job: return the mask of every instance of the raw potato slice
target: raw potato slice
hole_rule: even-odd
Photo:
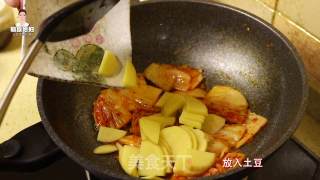
[[[168,143],[162,138],[161,137],[160,135],[159,142],[159,146],[166,149],[170,155],[172,155],[172,151]]]
[[[217,139],[213,139],[208,142],[208,144],[207,151],[215,153],[219,158],[222,158],[225,154],[225,153],[229,152],[229,148],[230,149],[227,143],[222,140]]]
[[[202,125],[202,123],[197,121],[193,121],[189,119],[179,118],[179,123],[182,124],[183,124],[190,127],[194,128],[201,129]]]
[[[123,78],[123,86],[126,87],[136,87],[137,85],[137,76],[135,68],[132,62],[132,60],[128,60],[125,66]]]
[[[133,146],[126,145],[122,147],[119,147],[119,161],[121,166],[125,172],[129,175],[133,176],[138,177],[138,172],[137,168],[138,158],[139,150],[138,148]],[[132,161],[135,160],[136,160],[136,162]]]
[[[197,138],[194,132],[193,133],[193,128],[190,128],[189,126],[181,125],[183,126],[179,126],[188,133],[191,138],[192,142],[192,149],[197,149],[198,147],[198,143]]]
[[[209,134],[213,134],[220,130],[221,129],[222,129],[225,124],[225,119],[219,116],[213,114],[209,114],[205,119],[204,124],[203,122],[202,130],[207,133]]]
[[[244,123],[247,118],[248,114],[248,103],[246,99],[242,93],[237,90],[227,86],[214,86],[209,92],[205,98],[204,100],[210,112],[214,113],[223,117],[227,119],[229,122],[234,123]]]
[[[127,132],[126,131],[113,128],[106,127],[100,126],[97,138],[97,141],[102,142],[106,142],[108,143],[116,141],[121,138],[125,136]]]
[[[213,135],[214,137],[215,138],[223,140],[228,143],[231,147],[235,147],[237,142],[242,138],[246,131],[246,129],[244,125],[234,124],[230,125],[225,125],[223,128]]]
[[[201,115],[206,116],[208,115],[208,110],[205,104],[201,101],[195,98],[190,96],[186,96],[186,103],[184,109],[186,111],[192,113]]]
[[[198,144],[198,146],[197,150],[201,151],[205,151],[207,150],[208,140],[205,133],[202,131],[198,129],[192,129],[196,137]]]
[[[167,146],[163,146],[160,142],[159,140],[159,145],[164,155],[166,169],[166,173],[172,173],[172,166],[171,161],[172,163],[169,151],[166,147]]]
[[[143,140],[148,139],[152,142],[156,144],[158,144],[160,133],[160,128],[161,124],[159,122],[151,120],[146,117],[142,117],[139,121],[139,125],[141,130],[141,135]]]
[[[113,76],[119,73],[121,68],[121,64],[113,53],[107,50],[105,50],[103,58],[99,68],[98,72],[100,75],[108,77]]]
[[[97,147],[96,147],[93,152],[95,153],[93,154],[106,154],[111,153],[119,150],[117,148],[115,145],[102,145]]]
[[[214,164],[216,158],[214,153],[200,151],[189,149],[188,151],[188,155],[177,158],[173,171],[174,171],[174,174],[182,176],[196,176],[202,174]]]
[[[240,141],[237,142],[236,147],[237,148],[239,148],[244,144],[248,142],[248,140],[252,139],[254,135],[258,133],[260,129],[266,125],[267,121],[267,119],[261,116],[254,113],[250,113],[248,118],[245,124],[246,130],[247,130],[245,134]]]
[[[153,115],[144,117],[146,118],[160,123],[161,127],[162,130],[165,127],[169,126],[173,126],[175,122],[175,118],[173,117],[166,117],[161,114],[157,114]]]
[[[185,98],[181,95],[174,94],[174,95],[169,98],[164,105],[161,112],[164,116],[173,116],[181,109],[182,109],[185,103]]]
[[[168,92],[165,92],[160,98],[157,102],[155,106],[158,107],[162,108],[167,101],[173,96],[173,94]]]
[[[187,168],[194,172],[198,172],[202,173],[209,169],[214,164],[216,157],[217,156],[213,153],[201,151],[195,150],[190,150],[190,154],[192,158],[190,163],[186,165],[189,167]]]
[[[181,114],[179,118],[179,120],[188,120],[201,123],[202,125],[203,121],[204,123],[205,117],[206,116],[202,115],[189,112],[184,109]]]
[[[173,126],[166,128],[162,129],[160,133],[160,137],[163,138],[164,141],[167,142],[171,150],[172,155],[183,155],[187,154],[187,149],[191,149],[192,147],[192,141],[190,135],[184,130],[181,127],[177,126]]]
[[[139,155],[142,157],[139,161],[139,167],[138,171],[140,176],[163,176],[165,175],[166,167],[164,161],[163,162],[164,155],[159,145],[154,144],[147,140],[146,141],[142,141],[141,144]]]

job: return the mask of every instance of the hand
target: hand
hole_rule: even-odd
[[[10,6],[15,8],[19,8],[20,2],[19,0],[5,0],[6,3]]]

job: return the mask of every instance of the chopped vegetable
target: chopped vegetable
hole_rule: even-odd
[[[137,85],[137,76],[135,68],[132,62],[132,60],[128,60],[126,63],[124,71],[123,82],[123,86],[126,87],[136,87]]]
[[[139,153],[140,157],[139,164],[138,168],[139,167],[138,171],[140,176],[164,176],[166,172],[166,165],[164,159],[163,153],[159,145],[153,143],[147,140],[141,142],[140,152]],[[149,159],[154,158],[151,160]],[[153,163],[151,164],[148,163]]]
[[[145,117],[144,117],[139,120],[140,130],[141,128],[141,134],[143,134],[147,139],[156,144],[158,144],[160,133],[161,124],[160,122],[151,120]]]
[[[96,147],[93,151],[93,153],[98,154],[106,154],[111,153],[119,150],[117,148],[115,145],[107,144],[109,145],[103,145]]]
[[[171,150],[172,155],[183,155],[187,154],[187,149],[191,149],[192,147],[192,141],[190,135],[184,130],[181,127],[177,126],[170,126],[172,127],[165,128],[161,130],[160,135],[160,139],[161,139],[168,144]]]
[[[191,139],[192,143],[192,149],[197,149],[198,147],[198,143],[197,138],[193,130],[194,129],[189,127],[189,126],[181,125],[183,126],[179,126],[188,133]]]
[[[205,119],[204,123],[202,127],[202,130],[205,132],[210,134],[214,134],[215,133],[221,129],[222,129],[225,124],[225,119],[221,117],[214,114],[209,114]]]
[[[182,96],[177,94],[173,94],[168,101],[166,101],[161,111],[164,116],[173,116],[181,109],[182,109],[185,103],[185,98]]]
[[[157,107],[158,107],[162,108],[166,102],[174,96],[172,93],[166,92],[160,97],[160,98],[155,105]]]
[[[202,151],[206,151],[207,149],[208,143],[208,139],[205,133],[202,131],[198,129],[192,129],[195,135],[196,135],[197,143],[198,141],[198,146],[197,150]]]
[[[126,131],[112,128],[104,127],[100,127],[99,130],[97,138],[98,141],[103,142],[107,142],[107,143],[116,141],[120,139],[121,138],[126,135],[127,132]]]
[[[186,102],[184,107],[184,111],[185,111],[196,114],[207,116],[208,114],[208,110],[205,104],[201,101],[195,98],[188,96],[186,96]]]
[[[113,76],[120,72],[121,66],[121,64],[115,55],[111,52],[107,50],[105,50],[104,53],[104,55],[98,71],[98,72],[100,75],[108,77]]]
[[[199,175],[203,173],[207,170],[214,164],[216,157],[214,153],[207,152],[189,149],[187,155],[183,157],[177,159],[173,170],[176,175],[187,176],[194,176]]]
[[[139,148],[133,146],[125,145],[119,149],[119,161],[122,168],[127,174],[133,176],[138,177],[138,173],[137,166],[135,166],[138,162],[138,158],[134,158],[137,157],[138,157],[139,152]]]

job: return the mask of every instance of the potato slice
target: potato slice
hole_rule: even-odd
[[[239,148],[246,143],[251,139],[253,138],[253,136],[259,132],[261,128],[265,126],[267,122],[267,120],[265,117],[258,115],[254,113],[250,113],[248,118],[245,124],[246,129],[246,133],[245,134],[240,141],[237,142],[236,147],[237,148]]]
[[[137,85],[137,74],[134,66],[132,62],[132,60],[128,60],[126,63],[124,71],[123,80],[123,86],[126,87],[136,87]]]
[[[106,142],[108,143],[116,141],[125,136],[127,132],[126,131],[113,128],[106,127],[100,126],[97,138],[97,141],[102,142]]]
[[[170,65],[162,65],[154,63],[152,63],[145,69],[144,74],[146,78],[159,87],[167,91],[170,91],[174,86],[175,81],[176,81],[174,77],[169,74],[168,73],[168,69],[170,69],[174,66]]]
[[[202,124],[204,122],[205,118],[205,116],[203,115],[192,113],[189,112],[184,109],[181,114],[179,118],[179,122],[181,123],[180,121],[190,120],[191,121],[198,122]]]
[[[144,117],[146,118],[160,123],[161,127],[161,129],[162,129],[168,126],[173,126],[175,122],[175,117],[168,117],[164,116],[161,114],[155,114],[153,115]]]
[[[198,147],[198,143],[197,138],[194,132],[193,133],[193,128],[190,127],[185,125],[181,125],[183,126],[179,126],[188,133],[191,138],[192,144],[192,149],[197,149]]]
[[[202,128],[202,123],[198,121],[194,121],[186,118],[179,118],[179,123],[182,124],[183,124],[190,127],[200,129]]]
[[[214,114],[209,114],[205,119],[205,120],[202,126],[202,130],[207,133],[209,134],[213,134],[220,130],[221,129],[222,129],[225,124],[225,119],[221,117]]]
[[[244,125],[237,124],[233,124],[231,125],[225,125],[223,128],[213,135],[214,137],[215,138],[223,140],[229,144],[231,148],[232,147],[235,147],[237,142],[242,138],[246,131],[246,129]]]
[[[138,159],[139,150],[138,148],[133,146],[126,145],[120,148],[119,149],[119,160],[120,164],[123,169],[128,175],[138,177],[137,162],[138,164],[139,157]]]
[[[159,145],[164,155],[164,159],[166,168],[166,173],[172,173],[172,166],[171,161],[172,163],[171,157],[171,153],[170,155],[168,148],[167,150],[166,146],[161,143],[160,142],[162,141],[159,141]]]
[[[173,93],[165,92],[160,98],[155,105],[157,107],[158,107],[162,108],[167,101],[173,96]]]
[[[148,139],[152,142],[156,144],[158,144],[160,133],[160,129],[161,125],[160,122],[155,121],[151,120],[146,117],[142,117],[139,121],[139,125],[141,130],[141,135],[143,140]]]
[[[182,109],[185,103],[185,98],[183,96],[175,94],[173,94],[164,105],[161,112],[164,116],[173,116],[181,109]]]
[[[223,157],[225,153],[229,152],[230,149],[228,145],[225,141],[218,139],[211,139],[208,143],[207,151],[209,152],[213,152],[214,153],[220,158],[222,158]]]
[[[192,158],[190,164],[186,164],[188,165],[190,170],[193,171],[199,172],[203,173],[204,172],[208,169],[214,164],[216,157],[217,156],[213,153],[201,151],[195,150],[190,149],[190,154]]]
[[[141,157],[139,161],[138,171],[140,176],[165,176],[166,166],[163,160],[164,156],[164,155],[159,145],[154,144],[147,140],[141,142],[140,152],[139,153]]]
[[[201,115],[206,116],[208,115],[208,110],[205,104],[201,101],[195,98],[190,96],[186,96],[186,102],[184,108],[185,111],[192,113]]]
[[[202,151],[206,151],[208,143],[208,139],[205,133],[202,131],[198,129],[192,129],[195,135],[197,140],[198,146],[197,150]]]
[[[102,145],[97,147],[93,150],[94,154],[106,154],[111,153],[119,150],[117,148],[115,145],[108,144],[106,145]]]
[[[227,86],[214,86],[209,92],[205,98],[205,102],[210,112],[214,113],[223,117],[227,119],[229,122],[234,123],[244,123],[247,118],[248,114],[248,103],[246,99],[242,93],[237,90]]]
[[[210,168],[214,164],[216,157],[217,156],[213,153],[201,151],[193,150],[194,149],[189,149],[188,151],[188,155],[186,156],[180,156],[177,160],[174,167],[173,172],[174,170],[174,174],[182,176],[195,176],[199,175],[203,173]]]
[[[183,155],[187,154],[187,149],[191,149],[192,147],[192,141],[190,135],[184,130],[181,127],[177,126],[172,126],[170,127],[169,127],[162,129],[160,133],[160,137],[166,142],[167,142],[172,152],[172,155]]]
[[[106,50],[104,51],[104,55],[98,71],[98,74],[108,77],[113,76],[119,73],[121,68],[121,64],[114,54],[110,51]]]
[[[142,85],[135,87],[131,89],[133,91],[132,98],[134,98],[136,102],[139,102],[140,104],[153,106],[157,101],[159,97],[162,92],[162,90],[158,88],[148,85]]]

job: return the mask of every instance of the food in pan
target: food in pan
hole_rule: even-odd
[[[99,130],[97,139],[102,145],[93,150],[95,154],[119,153],[119,162],[124,171],[131,176],[150,178],[162,177],[174,179],[184,179],[216,175],[230,170],[224,167],[222,162],[224,158],[244,160],[245,154],[238,149],[249,141],[267,124],[267,119],[250,111],[247,99],[241,92],[234,88],[222,85],[216,85],[207,90],[203,82],[204,76],[202,70],[184,65],[158,64],[154,63],[149,65],[142,74],[137,74],[131,61],[125,67],[124,84],[127,88],[109,88],[102,90],[93,105],[93,115],[95,123]],[[112,61],[105,64],[117,64]]]

